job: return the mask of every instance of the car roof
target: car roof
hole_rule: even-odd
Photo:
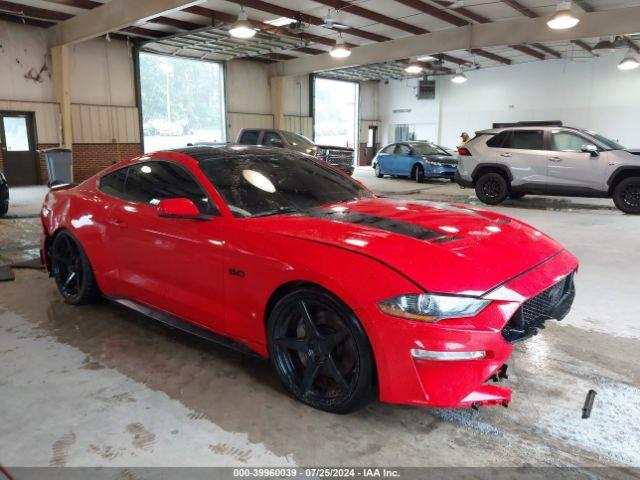
[[[190,157],[199,162],[220,158],[232,158],[250,155],[258,156],[273,155],[285,155],[306,156],[299,152],[277,148],[263,146],[243,145],[234,145],[232,146],[194,146],[162,151],[179,153]]]
[[[578,127],[563,126],[553,125],[555,126],[543,125],[539,126],[535,125],[529,126],[507,126],[505,127],[488,129],[476,131],[476,135],[483,135],[496,134],[500,133],[504,131],[519,130],[567,130],[585,133],[589,133],[586,129],[576,128]]]

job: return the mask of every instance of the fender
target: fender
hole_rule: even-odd
[[[609,177],[606,182],[609,187],[615,184],[617,179],[623,174],[629,171],[633,171],[640,177],[640,165],[636,166],[630,165],[625,166],[620,166],[615,169]]]
[[[494,168],[500,170],[506,174],[509,182],[513,182],[513,176],[508,167],[502,164],[494,163],[479,163],[473,170],[471,176],[474,183],[477,179],[477,173],[480,169],[485,167]]]

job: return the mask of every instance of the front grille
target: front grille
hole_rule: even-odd
[[[348,150],[343,150],[325,149],[319,156],[328,163],[334,164],[345,165],[351,166],[353,162],[353,152]]]
[[[544,328],[544,321],[551,319],[560,320],[566,316],[570,309],[575,295],[574,272],[556,284],[537,295],[525,301],[503,329],[502,333],[504,338],[511,343],[518,342],[537,334],[539,329]]]

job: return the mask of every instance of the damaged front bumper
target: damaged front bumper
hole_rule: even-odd
[[[577,259],[567,251],[562,251],[543,263],[482,296],[493,301],[474,318],[444,320],[434,323],[416,322],[389,316],[372,309],[377,335],[371,339],[378,370],[380,401],[445,408],[462,408],[486,406],[507,406],[511,400],[511,390],[494,382],[506,379],[506,365],[513,350],[513,339],[508,336],[507,329],[513,334],[518,325],[514,319],[523,316],[535,320],[522,329],[524,333],[517,341],[530,337],[543,327],[545,319],[565,317],[575,294],[573,279],[577,266]],[[552,308],[539,317],[532,316],[532,309],[545,295],[555,301]],[[393,343],[385,342],[385,338],[395,338]]]

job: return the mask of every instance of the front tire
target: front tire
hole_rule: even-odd
[[[631,177],[623,180],[618,183],[615,188],[612,195],[614,203],[618,209],[628,214],[640,214],[640,177]]]
[[[477,180],[475,187],[476,194],[479,200],[486,204],[492,205],[496,205],[504,201],[508,195],[508,187],[506,179],[501,174],[493,172],[482,174],[482,176]]]
[[[422,166],[420,165],[416,165],[413,171],[412,176],[418,184],[419,183],[424,183],[425,177],[424,170]]]
[[[287,294],[276,304],[268,319],[268,343],[271,360],[284,387],[301,402],[321,410],[342,414],[351,412],[362,407],[371,397],[374,375],[373,356],[367,336],[355,315],[344,303],[330,293],[318,288],[304,287]]]
[[[381,163],[377,162],[374,169],[375,173],[377,178],[382,178],[383,176],[383,175],[380,168],[380,164]]]
[[[67,304],[78,305],[92,303],[100,297],[100,292],[88,258],[82,247],[72,234],[62,231],[55,236],[51,250],[51,270],[59,291]]]

